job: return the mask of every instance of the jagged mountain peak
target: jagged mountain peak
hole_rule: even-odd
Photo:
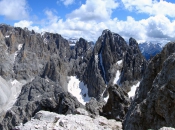
[[[12,117],[19,123],[30,120],[30,119],[38,110],[47,110],[63,114],[72,113],[74,114],[77,107],[81,107],[85,108],[93,115],[98,115],[103,111],[103,107],[108,99],[111,98],[105,109],[106,110],[110,110],[114,112],[114,116],[106,115],[104,116],[121,120],[127,111],[127,108],[130,102],[127,92],[131,91],[131,87],[140,81],[141,79],[147,63],[137,49],[132,46],[129,46],[123,38],[119,34],[111,32],[110,30],[104,30],[93,47],[92,42],[89,42],[85,39],[81,38],[74,43],[74,47],[70,46],[70,41],[66,39],[59,34],[49,33],[50,32],[39,33],[25,29],[3,26],[0,30],[5,37],[9,32],[10,36],[4,40],[0,42],[6,46],[1,47],[2,51],[2,56],[0,56],[0,74],[7,82],[14,81],[23,86],[21,92],[21,86],[18,91],[22,94],[17,95],[16,104],[7,112],[7,116],[3,117],[2,122],[0,122],[0,128],[7,128],[9,126],[13,128],[15,124],[9,120],[8,115],[12,114]],[[120,107],[126,101],[128,102],[122,108],[125,112],[116,112],[116,105]],[[125,94],[124,100],[121,100],[119,104],[112,103],[113,99],[119,100],[123,93]],[[111,87],[113,95],[109,97],[108,90]],[[23,113],[21,106],[29,110]],[[10,113],[13,111],[19,111],[16,113],[22,113],[22,115]],[[20,83],[21,80],[25,81],[24,84]],[[111,109],[106,109],[110,105]],[[120,94],[115,94],[115,93],[123,92]],[[118,85],[118,87],[113,87],[112,86]],[[80,103],[87,104],[84,106]],[[132,42],[136,42],[136,40],[132,40]],[[22,119],[18,119],[21,115]],[[114,118],[119,115],[120,117]],[[105,112],[109,114],[111,113]]]
[[[129,40],[129,46],[133,46],[137,47],[138,45],[137,41],[133,38],[131,37]]]

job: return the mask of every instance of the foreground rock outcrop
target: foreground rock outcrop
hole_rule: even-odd
[[[109,98],[107,102],[104,106],[103,109],[103,113],[101,114],[109,119],[113,119],[122,121],[127,112],[130,105],[130,100],[126,92],[120,87],[116,85],[112,86],[111,85],[108,89],[109,93]]]
[[[48,130],[58,129],[61,130],[75,130],[79,129],[88,130],[98,130],[96,129],[103,130],[107,130],[105,129],[112,130],[122,130],[122,127],[121,122],[118,122],[114,120],[107,120],[106,118],[99,116],[95,118],[92,118],[86,115],[60,115],[55,113],[43,111],[39,111],[39,112],[35,114],[34,118],[32,118],[32,120],[24,124],[25,125],[18,126],[15,128],[21,130],[23,129],[28,130],[32,129],[43,130],[47,129]]]

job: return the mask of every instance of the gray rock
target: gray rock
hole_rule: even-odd
[[[127,112],[130,105],[130,101],[128,95],[122,88],[117,85],[113,85],[115,86],[110,86],[108,89],[109,94],[109,98],[107,102],[103,107],[103,111],[102,115],[108,118],[109,119],[113,119],[122,121]]]
[[[24,85],[18,98],[16,102],[12,108],[8,111],[6,113],[4,117],[0,117],[4,120],[0,123],[0,129],[3,130],[13,129],[13,128],[21,123],[24,123],[30,120],[38,111],[43,110],[54,112],[61,114],[73,114],[76,112],[76,108],[80,108],[80,107],[84,108],[83,105],[78,102],[78,100],[69,93],[64,91],[59,85],[54,82],[50,81],[49,82],[45,79],[39,78],[41,77],[36,77],[33,81],[25,85]]]
[[[122,123],[114,120],[107,120],[105,117],[99,116],[95,118],[92,118],[88,116],[82,115],[73,115],[69,114],[65,116],[66,115],[62,115],[51,112],[44,111],[40,111],[35,114],[35,117],[41,116],[39,119],[35,118],[28,122],[19,126],[14,127],[17,129],[24,130],[22,129],[29,130],[33,129],[44,130],[77,130],[75,129],[95,130],[99,129],[102,130],[122,130]]]
[[[159,129],[164,126],[171,127],[175,127],[175,121],[174,117],[175,117],[173,101],[174,103],[174,89],[175,83],[174,85],[174,80],[175,66],[174,68],[175,60],[175,54],[173,53],[175,45],[175,43],[168,43],[163,49],[163,51],[158,55],[153,58],[149,63],[148,67],[141,83],[138,90],[137,91],[134,101],[133,101],[125,118],[124,125],[124,129],[139,129],[137,130],[146,129]]]
[[[86,104],[86,110],[90,112],[92,115],[93,116],[101,115],[99,114],[102,113],[102,109],[105,104],[106,103],[102,100],[96,100],[95,98],[91,98],[91,100],[87,103]]]
[[[142,55],[139,48],[138,44],[136,40],[132,38],[130,38],[129,41],[129,49],[127,51],[125,56],[124,57],[123,64],[123,68],[121,73],[122,73],[120,80],[120,83],[121,85],[127,92],[131,90],[130,89],[128,90],[127,88],[129,83],[130,84],[132,85],[134,81],[141,80],[143,75],[145,71],[147,66],[147,62],[143,56]]]

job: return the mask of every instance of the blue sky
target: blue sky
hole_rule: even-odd
[[[131,37],[135,38],[138,42],[149,41],[156,41],[160,42],[175,41],[175,2],[172,0],[53,0],[49,1],[43,0],[0,0],[0,22],[8,24],[14,26],[22,27],[22,28],[26,27],[40,33],[40,32],[47,31],[51,32],[58,33],[67,38],[77,38],[82,37],[88,40],[92,41],[96,41],[101,34],[104,29],[109,29],[114,32],[119,34],[127,40]]]

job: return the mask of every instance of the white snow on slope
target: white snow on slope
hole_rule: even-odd
[[[105,99],[104,97],[105,102],[107,102],[109,98],[109,94]]]
[[[116,75],[114,79],[113,84],[115,84],[119,85],[120,81],[120,77],[121,73],[120,70],[117,70]],[[121,66],[123,62],[124,61],[120,60],[119,61],[118,60],[116,64],[118,65],[116,66]]]
[[[134,97],[135,96],[135,92],[137,88],[138,86],[139,88],[140,82],[138,82],[138,83],[132,86],[131,85],[131,90],[132,91],[128,92],[129,97]]]
[[[18,50],[15,52],[14,57],[14,61],[16,57],[21,49],[23,45],[24,44],[19,44],[18,46]]]
[[[124,62],[121,60],[120,60],[116,62],[118,63],[116,64],[120,65]]]
[[[118,70],[117,69],[116,75],[114,79],[113,84],[115,84],[119,85],[120,76],[121,72]]]
[[[41,32],[41,37],[43,37],[44,36],[46,32],[44,31],[45,32]]]
[[[107,85],[106,85],[104,90],[102,94],[101,93],[102,97],[104,97],[104,94],[107,89],[108,89]],[[109,94],[108,96],[104,98],[105,102],[107,102],[109,97]]]
[[[77,76],[71,76],[67,78],[69,79],[68,86],[68,92],[69,92],[78,99],[78,101],[84,105],[85,105],[87,101],[88,103],[91,98],[88,96],[88,90],[87,85],[84,85],[84,83],[80,81],[80,80],[75,77]]]
[[[20,126],[16,126],[16,129],[25,130],[107,130],[122,129],[122,123],[120,122],[118,122],[112,119],[108,120],[104,117],[100,116],[93,118],[90,117],[85,115],[73,115],[69,114],[65,116],[66,115],[62,115],[51,112],[43,111],[38,111],[40,112],[36,113],[35,117],[30,120],[32,121],[29,121],[23,125],[22,123]]]

